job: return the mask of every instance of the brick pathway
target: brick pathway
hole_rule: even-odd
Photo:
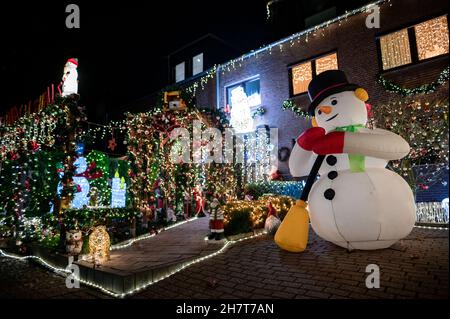
[[[356,251],[351,253],[324,241],[311,232],[309,249],[301,254],[292,254],[279,250],[271,238],[263,237],[235,244],[223,254],[194,265],[166,279],[151,286],[141,293],[131,298],[448,298],[448,230],[432,230],[415,228],[410,236],[393,247],[382,251]],[[0,297],[41,298],[45,297],[66,298],[94,298],[105,297],[100,293],[85,287],[69,290],[64,285],[64,279],[50,273],[36,266],[21,262],[0,258]],[[371,263],[379,264],[381,272],[381,289],[366,289],[365,284],[365,266]]]

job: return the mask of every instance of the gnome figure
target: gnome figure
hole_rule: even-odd
[[[269,202],[268,207],[268,215],[265,222],[265,230],[268,234],[273,235],[275,234],[277,230],[281,223],[281,222],[276,211],[271,202]]]
[[[78,64],[78,60],[75,58],[70,58],[66,63],[64,69],[64,73],[62,79],[62,91],[61,95],[64,97],[73,94],[77,94],[78,92],[78,74],[77,70]]]
[[[168,223],[173,223],[177,221],[176,214],[174,210],[174,206],[171,202],[171,204],[169,204],[167,210],[167,214],[166,219]]]
[[[211,240],[211,239],[220,240],[224,238],[224,232],[223,213],[219,207],[219,202],[217,198],[214,198],[211,204],[210,205],[210,234],[207,238]]]
[[[344,72],[337,70],[330,70],[321,73],[309,83],[308,91],[311,102],[309,113],[314,117],[312,127],[299,136],[290,157],[289,164],[292,176],[299,177],[308,175],[318,155],[326,156],[319,171],[320,179],[313,185],[308,198],[311,226],[319,236],[349,250],[356,249],[366,250],[387,248],[410,233],[415,223],[415,202],[411,189],[402,177],[392,171],[385,168],[388,161],[400,159],[407,155],[410,149],[408,143],[400,136],[383,129],[370,129],[366,127],[370,107],[367,103],[369,94],[358,85],[349,83]]]

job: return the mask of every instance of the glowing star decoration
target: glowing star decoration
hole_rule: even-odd
[[[70,58],[66,63],[64,69],[64,73],[62,79],[62,94],[60,94],[64,97],[73,94],[77,94],[78,92],[78,74],[77,70],[78,64],[78,60],[75,58]]]
[[[113,138],[109,140],[108,143],[108,149],[112,150],[113,152],[117,146],[117,144],[115,138]]]
[[[253,130],[253,119],[251,114],[250,105],[250,100],[254,104],[257,99],[254,95],[259,93],[254,94],[249,98],[244,91],[243,87],[239,86],[231,90],[231,109],[230,116],[231,114],[231,119],[230,123],[237,133],[247,133]]]
[[[73,176],[73,182],[80,187],[80,191],[74,194],[74,197],[71,206],[73,208],[79,209],[89,204],[89,193],[90,187],[89,182],[86,177],[82,176]],[[76,167],[75,174],[83,174],[87,169],[88,165],[85,157],[81,156],[75,160],[74,165]]]
[[[126,205],[126,185],[124,177],[120,178],[118,171],[116,171],[114,177],[112,181],[111,198],[111,207],[114,208],[118,208],[125,207]]]
[[[96,226],[89,237],[89,247],[90,255],[95,265],[103,264],[110,259],[110,238],[108,233],[106,230],[106,226]]]

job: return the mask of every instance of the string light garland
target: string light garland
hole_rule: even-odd
[[[448,231],[449,229],[449,227],[445,227],[431,226],[416,225],[414,226],[415,228],[424,229],[440,230],[444,230]]]
[[[309,38],[315,36],[323,35],[323,30],[336,23],[337,23],[339,27],[351,17],[361,13],[370,13],[375,6],[380,6],[385,3],[389,3],[391,7],[390,0],[379,0],[359,8],[350,11],[346,11],[344,14],[322,23],[318,25],[292,35],[275,42],[252,51],[237,58],[231,60],[223,64],[215,65],[209,70],[200,79],[195,81],[185,89],[186,92],[194,96],[199,88],[203,90],[210,80],[219,74],[223,75],[228,72],[241,68],[245,60],[252,58],[258,59],[259,54],[266,53],[272,54],[272,51],[276,48],[283,52],[285,43],[291,46],[300,45],[302,38],[307,44]]]
[[[308,119],[312,118],[307,111],[303,110],[301,107],[296,105],[294,101],[288,99],[283,102],[282,107],[283,110],[289,110],[293,112],[294,112],[294,114],[301,118]]]
[[[446,67],[439,75],[437,79],[431,83],[422,85],[418,87],[412,88],[405,88],[398,85],[384,78],[384,76],[380,74],[377,79],[377,83],[379,83],[386,91],[396,93],[404,97],[409,96],[421,94],[429,94],[434,92],[441,86],[449,80],[449,67]]]

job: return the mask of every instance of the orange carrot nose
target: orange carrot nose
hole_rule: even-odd
[[[320,108],[319,106],[319,111],[320,111],[326,114],[330,114],[331,113],[333,108],[330,106],[321,106]]]

